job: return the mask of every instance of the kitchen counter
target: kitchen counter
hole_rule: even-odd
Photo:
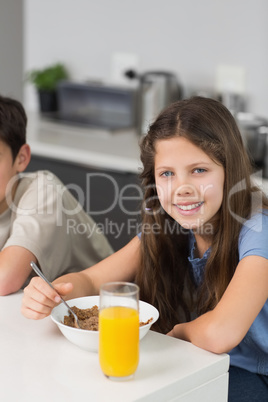
[[[113,131],[61,123],[46,119],[40,116],[40,114],[30,112],[28,115],[28,120],[27,139],[34,156],[54,159],[75,164],[81,166],[113,171],[138,174],[142,167],[140,157],[139,142],[141,138],[134,129]],[[257,181],[264,189],[268,195],[268,178],[262,179],[258,176]]]
[[[85,351],[69,342],[61,333],[50,317],[37,321],[29,320],[22,316],[20,311],[22,291],[8,296],[0,296],[0,320],[1,324],[0,339],[0,354],[1,358],[0,373],[1,382],[0,393],[0,401],[5,402],[37,402],[57,401],[74,402],[81,401],[104,402],[129,402],[133,401],[148,402],[227,402],[228,382],[229,356],[225,354],[217,355],[196,347],[190,343],[150,331],[140,343],[140,363],[133,379],[125,382],[114,382],[106,378],[102,373],[99,365],[97,353]]]
[[[79,165],[110,170],[133,173],[138,173],[141,166],[139,148],[139,136],[134,129],[113,131],[69,124],[60,123],[40,117],[40,114],[29,112],[28,117],[27,140],[31,148],[32,154],[36,156],[47,157],[69,162]]]

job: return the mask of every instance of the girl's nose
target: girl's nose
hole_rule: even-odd
[[[188,196],[194,194],[196,191],[193,185],[185,180],[177,180],[175,185],[174,192],[177,196]]]

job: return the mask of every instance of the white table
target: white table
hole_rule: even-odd
[[[0,402],[7,402],[55,402],[89,401],[94,402],[126,402],[130,401],[159,402],[175,401],[186,402],[226,402],[228,390],[228,375],[229,359],[228,355],[216,355],[196,347],[189,343],[150,331],[140,343],[140,364],[133,380],[122,382],[114,382],[106,378],[102,373],[99,366],[97,353],[86,352],[66,340],[49,317],[40,321],[28,320],[21,315],[20,311],[22,291],[12,295],[0,297]]]

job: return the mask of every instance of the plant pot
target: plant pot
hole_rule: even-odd
[[[40,90],[38,90],[39,104],[40,108],[40,112],[44,113],[47,112],[55,112],[58,110],[57,99],[57,95],[56,91]]]

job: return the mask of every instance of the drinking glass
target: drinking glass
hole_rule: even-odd
[[[101,368],[104,374],[109,378],[115,380],[123,380],[132,378],[138,366],[139,358],[139,287],[133,283],[123,282],[111,282],[102,285],[100,291],[99,320],[99,359]]]

